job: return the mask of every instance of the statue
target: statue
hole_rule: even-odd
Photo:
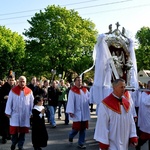
[[[109,33],[112,33],[112,24],[110,24],[109,27]]]
[[[131,86],[130,83],[132,76],[132,72],[133,64],[131,58],[129,57],[126,64],[125,65],[127,73],[127,86]]]
[[[118,52],[115,53],[117,53],[116,55],[113,51],[112,55],[116,69],[118,73],[119,77],[121,77],[122,79],[123,75],[123,69],[124,61],[123,63],[124,59],[123,51],[120,56],[119,56]]]

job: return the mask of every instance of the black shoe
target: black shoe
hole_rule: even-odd
[[[73,138],[69,138],[69,144],[72,145],[73,143]]]
[[[69,138],[69,142],[73,142],[73,138]]]
[[[86,146],[84,145],[78,145],[78,148],[82,149],[86,149]]]
[[[15,150],[15,145],[11,145],[11,150]]]
[[[6,144],[7,142],[7,140],[6,139],[2,139],[2,144]]]
[[[65,123],[63,124],[68,125],[69,123],[69,121],[65,121]]]
[[[56,125],[52,125],[52,128],[56,128]]]

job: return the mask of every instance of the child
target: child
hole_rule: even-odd
[[[32,142],[34,149],[35,150],[42,150],[41,147],[46,147],[47,145],[48,138],[48,134],[46,129],[44,115],[45,117],[45,110],[43,104],[43,100],[40,96],[36,96],[34,100],[34,106],[32,110],[33,117],[32,120]]]

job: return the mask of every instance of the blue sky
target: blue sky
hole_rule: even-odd
[[[122,27],[125,27],[133,36],[141,27],[146,26],[150,27],[150,1],[148,0],[69,0],[15,0],[1,0],[0,9],[0,25],[5,26],[7,27],[5,28],[10,28],[13,32],[17,32],[20,34],[30,27],[28,23],[27,24],[27,19],[31,20],[30,19],[35,13],[40,11],[41,10],[45,11],[43,10],[49,5],[59,5],[68,9],[74,9],[79,12],[79,13],[82,18],[86,18],[91,20],[92,21],[96,24],[96,28],[99,32],[100,33],[104,33],[108,32],[108,24],[112,24],[114,30],[116,27],[114,23],[119,22],[121,26],[119,29],[122,29]]]

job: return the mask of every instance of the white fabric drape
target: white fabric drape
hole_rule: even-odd
[[[112,55],[111,57],[110,52],[107,44],[105,40],[107,35],[103,34],[100,34],[97,40],[97,42],[94,48],[93,54],[93,58],[95,65],[94,82],[92,88],[91,86],[90,95],[91,93],[90,99],[91,103],[99,104],[102,100],[112,92],[111,82],[112,74],[112,69],[110,66],[110,60],[112,59]],[[130,85],[138,89],[138,84],[137,71],[137,67],[135,54],[134,47],[134,43],[132,39],[129,39],[129,45],[128,50],[130,54],[131,59],[133,64],[131,71]]]
[[[104,97],[103,92],[104,86],[104,82],[105,80],[105,85],[110,86],[110,81],[105,78],[105,77],[107,73],[107,78],[110,78],[111,74],[109,69],[110,69],[107,64],[109,59],[110,59],[110,55],[108,53],[109,50],[106,41],[105,43],[105,39],[106,35],[105,34],[101,34],[101,36],[100,34],[97,40],[97,42],[94,48],[94,55],[92,56],[95,56],[95,66],[94,81],[93,86],[91,90],[92,94],[93,94],[92,98],[92,102],[98,104],[99,104]]]
[[[138,82],[137,67],[136,59],[134,47],[134,43],[132,39],[129,39],[130,43],[129,47],[128,51],[129,49],[131,59],[133,64],[133,68],[131,70],[131,74],[130,85],[136,88],[137,90],[139,87]]]

